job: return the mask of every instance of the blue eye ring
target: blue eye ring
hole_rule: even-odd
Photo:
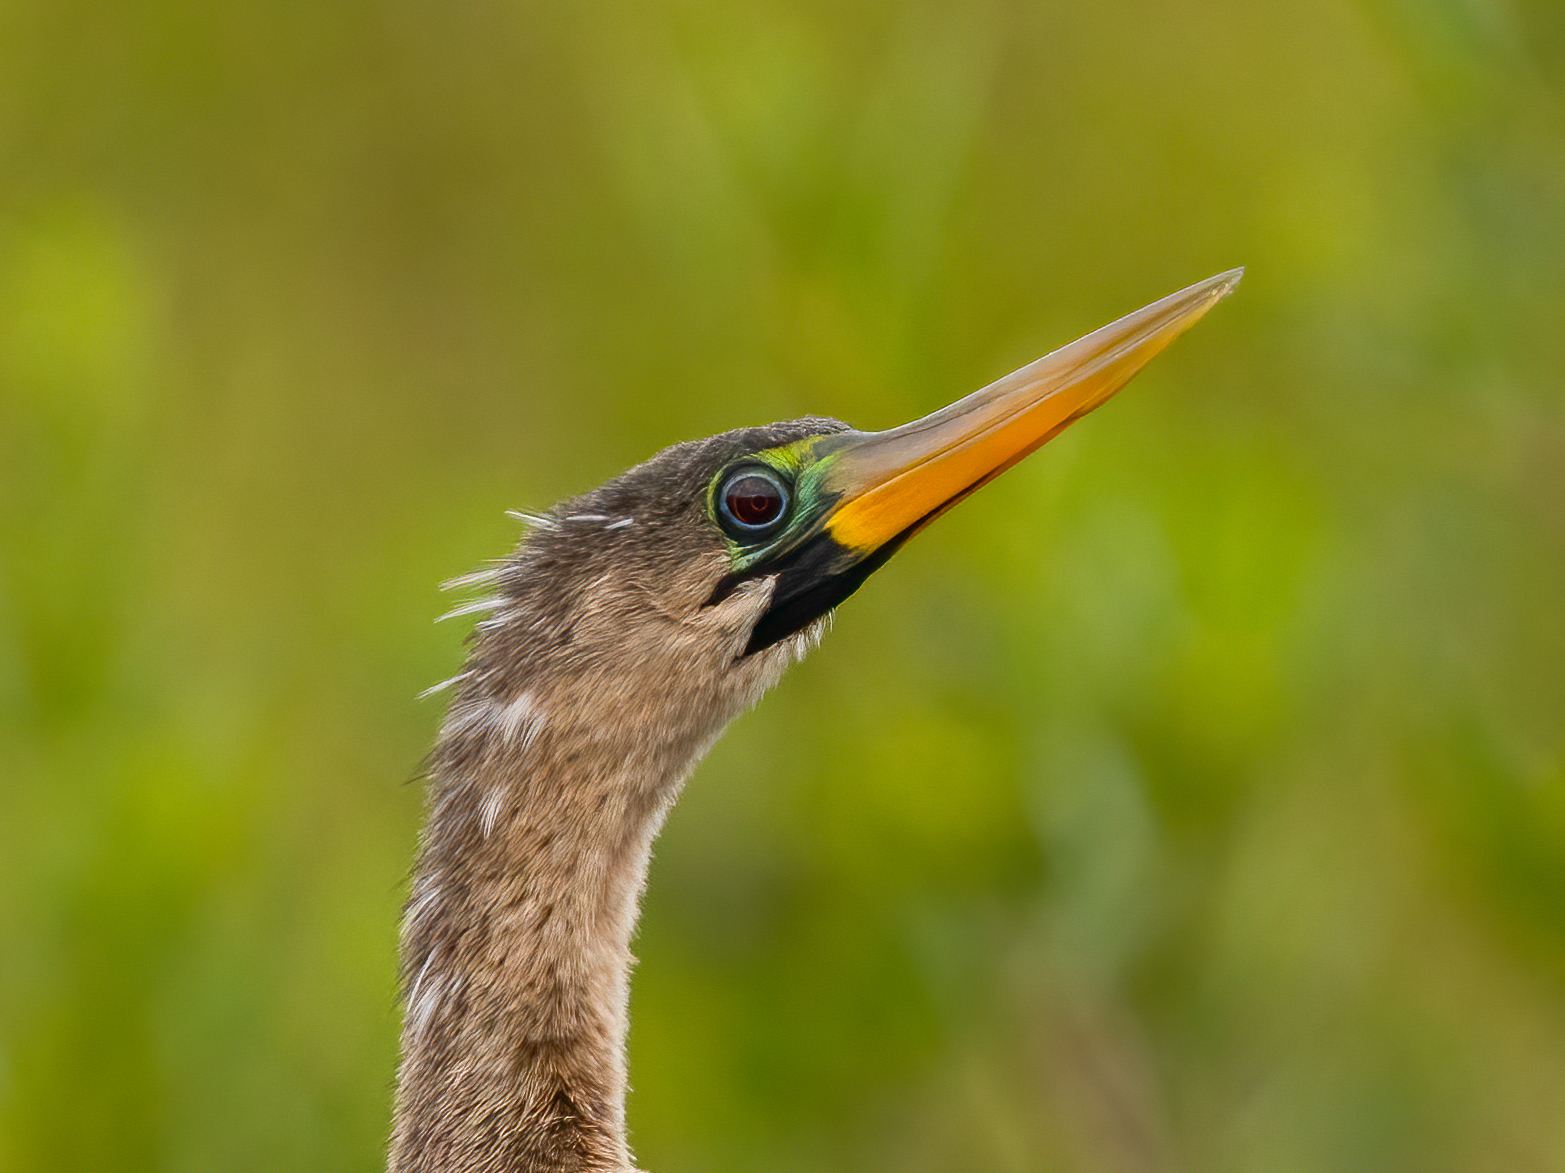
[[[786,518],[792,501],[791,487],[772,467],[756,464],[746,464],[732,470],[725,475],[715,495],[719,518],[725,530],[736,539],[747,541],[774,532]]]

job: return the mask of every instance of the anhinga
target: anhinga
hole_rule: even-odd
[[[1235,286],[1241,269],[1187,288],[1113,323],[920,420],[880,433],[860,433],[835,420],[810,417],[683,443],[539,518],[509,561],[467,582],[489,581],[488,618],[478,623],[430,764],[427,815],[402,930],[405,1013],[390,1165],[395,1173],[624,1173],[632,1169],[623,1123],[629,947],[653,839],[688,774],[732,717],[755,702],[818,639],[827,614],[923,526],[1114,394],[1150,359]]]

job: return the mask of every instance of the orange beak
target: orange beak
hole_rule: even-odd
[[[848,597],[914,533],[1114,395],[1149,361],[1235,287],[1243,270],[1234,269],[1182,290],[1106,326],[921,419],[883,432],[838,431],[792,445],[799,499],[813,504],[769,546],[762,548],[719,584],[713,599],[723,597],[739,580],[767,573],[775,579],[770,607],[754,627],[746,654],[764,649],[797,632]]]
[[[923,418],[883,432],[846,434],[827,441],[832,451],[822,478],[839,502],[824,519],[824,530],[843,548],[868,553],[899,537],[903,540],[1112,397],[1157,354],[1237,286],[1244,270],[1233,269],[1177,292],[1097,330]]]

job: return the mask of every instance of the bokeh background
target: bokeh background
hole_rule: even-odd
[[[846,606],[824,648],[728,735],[697,775],[661,840],[637,947],[630,1112],[639,1161],[655,1173],[1565,1170],[1565,19],[1557,0],[1311,0],[1136,3],[402,0],[7,0],[0,27],[0,1170],[365,1170],[380,1168],[395,1054],[394,931],[420,811],[418,768],[442,708],[415,695],[456,668],[463,634],[435,585],[505,551],[518,535],[504,508],[548,506],[679,439],[814,411],[881,428],[926,411],[1148,300],[1239,263],[1246,283],[1111,405],[933,528]]]

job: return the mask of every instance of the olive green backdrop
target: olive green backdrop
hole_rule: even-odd
[[[12,0],[0,7],[0,1170],[373,1171],[381,1164],[395,1049],[394,929],[419,816],[418,764],[442,711],[416,694],[456,670],[463,633],[434,585],[505,551],[518,535],[503,509],[549,505],[684,437],[815,411],[882,428],[926,411],[1143,302],[1238,263],[1246,283],[1109,407],[934,527],[843,608],[831,637],[701,767],[660,842],[637,951],[630,1114],[639,1161],[655,1173],[1565,1171],[1565,9],[1553,0],[1144,0],[1140,3],[401,0]]]

